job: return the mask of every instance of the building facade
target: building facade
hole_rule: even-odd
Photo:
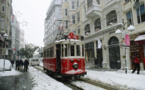
[[[44,36],[44,46],[46,46],[54,42],[55,38],[56,39],[59,26],[57,26],[61,23],[56,21],[57,20],[61,18],[61,10],[60,9],[61,5],[61,1],[63,0],[52,0],[50,7],[49,6],[48,10],[46,14],[45,23],[44,27],[45,25]]]
[[[0,58],[4,58],[4,55],[7,56],[5,58],[11,59],[12,55],[11,57],[12,50],[11,52],[11,46],[10,48],[11,44],[10,46],[11,42],[11,19],[12,5],[12,0],[0,0]],[[7,34],[8,36],[7,40],[3,38],[5,37],[2,35]],[[5,55],[5,50],[6,51],[8,51],[9,54],[7,55]],[[6,45],[6,48],[5,47]],[[6,49],[7,48],[7,50]]]
[[[25,37],[24,30],[21,29],[20,32],[20,41],[19,45],[20,43],[19,48],[22,49],[20,48],[25,48],[25,42],[24,35]]]
[[[143,37],[145,33],[145,0],[123,0],[122,3],[122,7],[124,20],[125,22],[129,21],[131,24],[135,26],[135,31],[129,33],[130,37],[130,46],[128,51],[130,54],[129,60],[128,63],[131,63],[132,58],[134,55],[138,55],[140,62],[140,64],[141,70],[145,70],[145,59],[144,61],[145,55],[145,43],[144,45],[145,38]],[[130,64],[130,68],[132,68],[132,64]]]
[[[65,24],[64,32],[69,33],[67,32],[72,32],[77,35],[84,36],[85,48],[86,60],[86,64],[90,67],[94,67],[112,69],[126,69],[124,68],[132,69],[132,64],[131,60],[134,53],[138,53],[140,61],[141,61],[141,67],[143,70],[144,66],[143,61],[145,56],[143,52],[145,51],[143,45],[138,47],[138,48],[133,44],[135,44],[134,40],[140,33],[140,35],[144,34],[144,5],[145,1],[143,0],[135,0],[137,1],[131,0],[63,0],[61,10],[62,8],[62,19],[66,21]],[[124,47],[124,42],[123,37],[124,39],[124,34],[117,34],[114,32],[118,29],[121,29],[122,31],[126,31],[129,25],[124,23],[130,22],[130,24],[135,26],[135,31],[130,32],[126,32],[130,34],[130,47]],[[101,40],[101,48],[98,48],[98,38],[100,42]],[[135,9],[135,5],[139,5],[138,8]],[[140,48],[139,47],[142,47],[142,49]]]
[[[21,44],[21,42],[25,42],[24,41],[24,33],[23,31],[21,35],[21,33],[20,24],[17,19],[17,18],[13,13],[12,16],[12,24],[11,22],[12,30],[12,42],[11,46],[13,50],[13,59],[15,60],[19,58],[19,52]],[[21,38],[20,39],[20,37],[21,37]],[[25,43],[23,43],[23,44],[24,44]]]

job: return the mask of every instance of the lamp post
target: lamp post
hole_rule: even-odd
[[[3,70],[4,72],[5,70],[5,60],[6,56],[5,58],[6,54],[6,40],[8,36],[6,33],[3,35],[4,39],[4,43],[5,47],[4,45],[5,50],[4,57]]]
[[[127,26],[127,31],[134,31],[135,29],[136,28],[132,25],[130,23],[131,22],[126,22],[126,23],[121,24],[123,27],[123,31],[125,32],[120,31],[122,30],[117,29],[115,33],[118,34],[122,34],[123,36],[122,36],[124,40],[124,36],[122,33],[124,33],[125,35],[125,39],[126,37],[127,34],[126,34],[125,25],[128,23],[129,23],[130,26],[128,28]],[[127,46],[127,42],[125,46],[124,44],[123,47],[125,47],[125,72],[127,75],[127,62],[126,55],[127,57],[126,52],[126,48],[128,45],[129,48],[130,44],[130,43],[128,44]],[[128,42],[130,42],[130,37],[128,40]],[[128,36],[129,37],[129,34]]]

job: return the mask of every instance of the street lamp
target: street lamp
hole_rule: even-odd
[[[125,26],[127,23],[129,23],[130,26],[128,28],[127,26],[127,31],[134,31],[135,29],[136,28],[132,25],[130,23],[130,22],[127,22],[120,25],[124,26],[123,27],[124,34],[127,35],[126,33]],[[114,32],[117,34],[122,34],[123,32],[119,29],[118,29]],[[125,72],[127,75],[127,59],[126,59],[125,60]],[[130,44],[128,45],[123,45],[125,48],[125,58],[126,58],[126,49],[127,46],[130,46]],[[128,34],[128,36],[129,36],[129,35]],[[124,37],[123,38],[124,40]],[[129,41],[130,43],[130,40]]]
[[[4,45],[5,50],[4,57],[3,70],[4,72],[5,70],[5,62],[6,50],[6,40],[8,36],[6,33],[3,35],[4,39],[4,43],[5,47]]]

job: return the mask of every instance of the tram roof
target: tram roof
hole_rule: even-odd
[[[81,40],[74,39],[70,39],[64,40],[66,39],[63,39],[55,41],[55,43],[68,42],[69,42],[69,40],[72,42],[80,42]]]

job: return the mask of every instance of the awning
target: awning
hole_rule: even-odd
[[[0,35],[0,41],[4,42],[4,38]]]
[[[136,37],[134,41],[136,42],[134,43],[141,45],[145,45],[145,35],[140,35]]]

